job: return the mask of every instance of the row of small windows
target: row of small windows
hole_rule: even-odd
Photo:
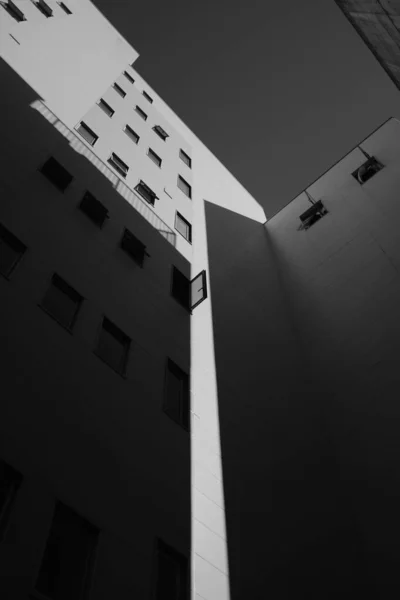
[[[76,600],[86,596],[90,583],[94,576],[96,553],[101,530],[64,503],[56,500],[51,524],[39,570],[34,586],[34,591],[45,598],[52,599]],[[188,558],[157,537],[155,589],[155,600],[183,600],[187,597],[188,579]],[[0,461],[0,541],[5,538],[17,495],[23,481],[22,474],[4,461]]]
[[[153,103],[153,100],[151,96],[144,90],[142,90],[142,94],[147,101],[151,104]],[[125,70],[123,74],[126,78],[133,85],[135,81],[131,75]],[[123,89],[122,91],[123,93],[122,97],[126,97],[126,91],[125,93]],[[120,86],[116,86],[120,89],[121,90]],[[115,89],[115,85],[114,83],[114,87]]]
[[[26,21],[26,18],[22,11],[16,6],[12,0],[7,0],[0,3],[2,7],[18,22]],[[53,11],[49,5],[43,0],[32,0],[32,2],[38,9],[46,18],[53,16]],[[60,7],[66,14],[70,15],[73,13],[64,2],[59,1],[57,3]]]

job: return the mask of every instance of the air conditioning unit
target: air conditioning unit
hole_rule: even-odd
[[[307,229],[310,227],[321,218],[328,213],[327,209],[323,206],[321,199],[312,205],[309,209],[300,215],[301,224],[299,229]]]
[[[377,159],[373,157],[369,157],[368,160],[352,173],[353,177],[362,185],[371,178],[384,167]]]

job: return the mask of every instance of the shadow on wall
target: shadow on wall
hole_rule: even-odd
[[[335,396],[314,373],[302,350],[301,340],[290,316],[274,254],[264,226],[206,202],[206,218],[217,377],[230,578],[232,600],[272,598],[276,600],[354,598],[371,592],[373,585],[371,574],[373,562],[368,555],[365,538],[360,532],[356,490],[361,491],[357,481],[347,481],[337,450],[336,431],[330,419],[330,409]]]

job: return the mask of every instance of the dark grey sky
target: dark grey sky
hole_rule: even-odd
[[[96,5],[140,54],[135,68],[192,130],[264,207],[267,216],[271,216],[368,134],[390,116],[400,116],[400,94],[343,16],[333,0],[196,0],[143,1],[123,0],[94,0]]]

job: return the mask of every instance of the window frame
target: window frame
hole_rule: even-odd
[[[357,182],[361,185],[365,184],[384,168],[383,164],[373,156],[369,156],[366,161],[365,161],[356,169],[352,173],[352,175]],[[360,175],[360,171],[363,169],[368,170],[371,166],[373,170],[372,174],[368,176],[368,178],[362,181]]]
[[[127,123],[124,127],[123,131],[124,131],[131,141],[137,145],[139,143],[140,137]],[[137,137],[137,140],[136,140],[129,134],[133,134],[133,136]]]
[[[134,84],[135,81],[133,77],[125,70],[124,69],[123,74],[128,80],[131,84]]]
[[[124,332],[112,321],[107,316],[103,314],[99,327],[96,341],[96,345],[94,349],[94,354],[113,371],[124,379],[127,379],[127,374],[129,359],[129,355],[132,343],[132,339]],[[117,369],[106,360],[99,352],[99,345],[105,322],[107,322],[111,329],[117,330],[117,332],[123,340],[121,344],[123,348],[123,354],[120,367]],[[120,342],[110,331],[107,332]]]
[[[135,112],[145,121],[147,121],[148,117],[148,115],[141,109],[139,105],[136,105],[135,108]]]
[[[73,14],[71,10],[66,6],[64,2],[60,1],[57,2],[57,3],[67,15],[69,15]]]
[[[153,104],[153,100],[154,101],[152,97],[144,90],[142,90],[142,94],[147,101],[151,104]]]
[[[177,186],[180,191],[187,197],[190,199],[192,199],[192,186],[179,174],[178,173],[177,180]],[[189,193],[188,193],[179,185],[181,181],[184,185],[188,187]]]
[[[115,82],[114,82],[112,86],[112,87],[117,93],[120,97],[125,98],[127,94],[120,85]]]
[[[176,231],[189,243],[192,244],[192,227],[191,223],[184,218],[182,214],[178,211],[176,211],[175,218],[175,222],[174,226]],[[187,237],[179,230],[177,226],[177,222],[178,220],[182,221],[184,224],[188,226],[188,237]]]
[[[129,171],[129,166],[115,153],[113,151],[107,160],[107,163],[111,165],[122,177],[126,178],[127,175]],[[119,166],[118,163],[119,161],[123,166],[123,167]],[[116,157],[117,161],[113,160],[113,157]],[[126,166],[126,171],[122,168]]]
[[[97,103],[97,104],[106,115],[110,118],[115,114],[115,110],[102,98],[101,97]],[[109,113],[105,108],[109,110],[111,114],[109,114]]]
[[[191,169],[192,167],[192,160],[190,156],[182,149],[180,148],[179,152],[179,156],[183,163],[186,164],[187,167]]]
[[[63,278],[54,271],[51,278],[48,286],[38,306],[50,317],[55,321],[63,328],[67,331],[72,334],[81,308],[84,300],[84,297]],[[44,304],[45,299],[53,285],[55,287],[67,296],[72,300],[72,298],[61,288],[64,287],[77,296],[76,306],[71,322],[67,325],[61,321],[59,317],[55,314],[47,307]],[[53,283],[58,279],[61,286]]]
[[[99,228],[102,229],[105,223],[109,217],[109,212],[102,202],[101,202],[88,190],[86,190],[80,201],[78,207],[83,214],[94,224]],[[90,210],[85,210],[84,203],[86,199],[87,209],[91,205],[88,203],[92,202],[92,207],[98,205],[100,210],[100,205],[104,210],[102,219],[96,219],[93,214],[94,213],[90,214]]]
[[[3,2],[1,2],[1,5],[12,18],[18,22],[22,22],[27,20],[23,12],[16,6],[12,0],[6,0]]]
[[[190,561],[188,556],[179,551],[159,537],[155,538],[155,562],[154,595],[154,600],[161,600],[163,590],[160,586],[160,555],[163,553],[179,565],[179,583],[178,594],[174,600],[187,600],[190,592]]]
[[[155,205],[155,200],[159,199],[155,192],[142,180],[139,180],[139,181],[135,187],[134,186],[134,191],[138,193],[142,199],[143,198],[149,205],[153,206]],[[139,188],[144,188],[145,191],[149,192],[149,194],[152,198],[152,201],[148,200],[148,198],[142,194]]]
[[[17,255],[14,261],[6,274],[0,271],[1,276],[2,276],[9,281],[13,273],[22,259],[27,250],[27,246],[13,233],[6,227],[0,222],[0,247],[2,242],[7,244]],[[16,247],[19,246],[19,249]]]
[[[305,211],[299,216],[301,223],[299,229],[303,230],[307,230],[311,227],[328,213],[328,211],[322,202],[322,200],[318,200],[312,204],[310,208]]]
[[[99,137],[84,121],[80,121],[78,125],[74,128],[77,132],[89,145],[93,147],[96,143],[98,141]],[[81,133],[80,128],[84,129],[85,130],[91,135],[95,138],[93,142],[91,142]]]
[[[174,361],[168,356],[165,363],[164,389],[163,402],[163,412],[171,419],[187,431],[190,431],[190,387],[189,374],[185,371]],[[174,370],[178,375],[182,375],[185,377],[176,377],[182,381],[181,396],[179,399],[179,415],[177,419],[167,408],[168,393],[168,383],[169,373],[174,374]]]
[[[151,148],[149,146],[147,153],[147,155],[155,165],[161,168],[162,164],[162,160],[160,156]]]
[[[152,129],[158,136],[161,139],[165,142],[169,136],[169,134],[159,125],[154,125]]]
[[[124,230],[120,240],[119,247],[138,265],[143,269],[145,257],[150,257],[146,250],[146,245],[133,234],[128,228],[124,228]],[[129,242],[132,241],[134,245],[135,243],[139,249],[140,247],[141,255],[139,256],[135,255],[135,252],[132,252],[129,248]]]
[[[48,181],[61,192],[64,193],[67,189],[72,183],[75,177],[53,156],[49,156],[45,162],[40,166],[38,170],[46,179]],[[47,164],[48,166],[52,161],[57,164],[57,168],[60,167],[70,178],[63,188],[59,183],[50,178],[50,176],[44,170]]]
[[[53,16],[53,11],[51,7],[44,1],[46,0],[37,0],[33,2],[38,9],[42,14],[48,18]]]

